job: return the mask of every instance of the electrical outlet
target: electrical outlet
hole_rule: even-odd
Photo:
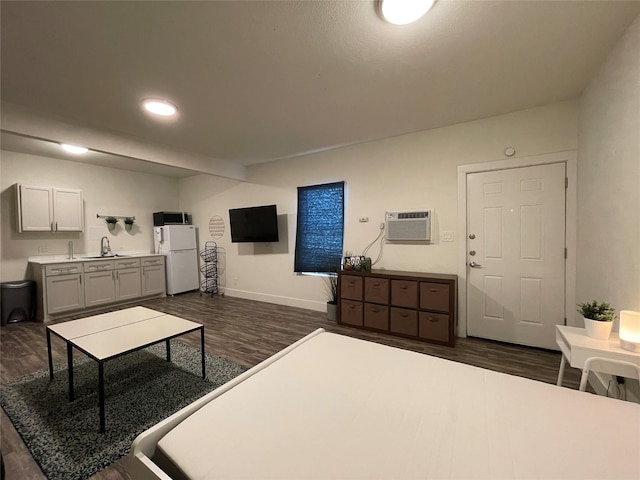
[[[360,223],[365,223],[369,221],[369,217],[365,217],[367,216],[363,217],[360,217],[359,220]]]
[[[44,254],[49,253],[49,246],[39,246],[38,249],[38,253],[40,254]]]
[[[442,241],[445,242],[453,242],[454,240],[454,232],[452,231],[443,231],[442,234]]]

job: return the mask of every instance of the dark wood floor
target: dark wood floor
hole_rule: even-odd
[[[330,331],[469,364],[555,384],[560,360],[560,353],[473,338],[459,338],[454,349],[345,327],[326,321],[326,314],[302,309],[226,297],[201,296],[197,292],[143,301],[141,305],[205,324],[206,351],[249,367],[258,363],[319,327]],[[18,376],[47,367],[47,353],[44,323],[23,322],[2,327],[0,331],[0,378],[3,383]],[[0,411],[1,446],[8,480],[15,479],[46,479],[24,445],[5,413]],[[126,456],[92,477],[97,480],[118,479],[129,479]],[[62,341],[54,337],[52,341],[54,362],[66,362],[66,350]],[[563,385],[576,389],[579,382],[579,372],[568,367]],[[183,341],[199,347],[199,333],[179,337]],[[81,318],[85,314],[64,319]]]

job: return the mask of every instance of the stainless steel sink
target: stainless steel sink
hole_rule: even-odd
[[[82,256],[79,258],[88,259],[104,259],[115,258],[128,257],[131,255],[117,254],[111,254],[113,255],[108,255]]]

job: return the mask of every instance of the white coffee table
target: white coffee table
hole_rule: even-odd
[[[171,360],[170,347],[170,339],[195,331],[200,330],[201,340],[202,378],[205,378],[204,325],[143,307],[133,307],[126,309],[97,315],[49,326],[46,329],[50,378],[53,379],[53,368],[51,348],[51,332],[66,341],[69,382],[69,401],[74,401],[73,368],[73,347],[84,353],[98,363],[99,402],[100,410],[100,432],[105,432],[104,395],[104,362],[164,341],[166,341],[167,362]]]
[[[556,342],[562,352],[561,362],[557,381],[557,385],[561,387],[567,362],[571,367],[582,369],[587,359],[591,357],[601,357],[630,362],[640,366],[640,353],[629,351],[621,348],[619,338],[617,334],[613,331],[607,340],[600,340],[589,337],[586,333],[586,329],[575,327],[558,325],[556,329]]]

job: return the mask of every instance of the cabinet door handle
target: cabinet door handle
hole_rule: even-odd
[[[430,288],[429,291],[433,293],[437,293],[439,290],[434,288]]]
[[[401,286],[400,287],[401,290],[406,290],[408,287],[404,285],[403,285]]]
[[[55,230],[58,231],[58,222],[55,222]]]
[[[51,231],[54,231],[54,222],[51,222]]]
[[[427,317],[429,322],[437,322],[437,319],[431,316]]]
[[[112,270],[112,280],[115,280],[114,272]]]

